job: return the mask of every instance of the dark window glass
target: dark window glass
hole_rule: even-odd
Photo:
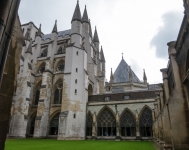
[[[150,109],[146,108],[145,108],[142,113],[141,117],[140,118],[140,128],[141,136],[144,137],[151,137],[152,135],[152,111]]]
[[[45,70],[45,65],[44,65],[40,67],[39,72],[41,75]]]
[[[116,121],[114,116],[107,108],[103,110],[100,115],[97,122],[97,126],[98,130],[97,133],[98,131],[98,136],[115,136],[116,134]]]
[[[91,114],[89,114],[87,115],[86,126],[86,135],[88,136],[92,136],[92,129],[93,119]]]
[[[136,122],[134,117],[129,111],[125,111],[125,112],[122,116],[120,120],[121,131],[121,135],[124,136],[136,136]]]
[[[33,135],[34,133],[35,124],[35,120],[36,116],[32,119],[30,127],[30,135]]]
[[[59,90],[57,89],[55,90],[54,99],[54,104],[58,104],[59,102]]]
[[[61,83],[59,84],[58,84],[56,89],[54,93],[54,104],[61,104],[62,100],[62,92],[63,84]]]
[[[50,133],[48,134],[53,135],[57,135],[58,133],[59,121],[59,117],[60,113],[58,114],[51,120],[50,125]]]
[[[59,70],[57,71],[64,71],[64,63],[62,63],[64,62],[60,63],[57,69]]]
[[[41,57],[46,57],[47,55],[47,48],[43,50],[41,54]]]
[[[40,96],[40,90],[37,90],[35,98],[35,105],[38,105],[39,100]]]

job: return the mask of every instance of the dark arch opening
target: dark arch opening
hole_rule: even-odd
[[[114,116],[111,111],[107,108],[105,108],[100,114],[98,118],[97,125],[98,130],[97,133],[98,136],[115,136],[116,134],[116,121]]]
[[[136,121],[134,117],[131,113],[130,111],[126,110],[123,114],[120,119],[121,135],[122,136],[136,136]]]
[[[50,123],[50,130],[49,134],[52,135],[57,135],[58,133],[59,121],[59,117],[60,113],[59,113],[53,117]]]
[[[86,128],[86,135],[88,136],[92,136],[92,130],[93,118],[91,114],[89,112],[87,115]]]
[[[30,128],[30,135],[33,136],[34,132],[35,124],[36,114],[31,121]]]
[[[88,96],[89,96],[93,94],[93,89],[91,84],[89,84],[88,87]]]
[[[142,137],[151,137],[152,135],[152,111],[148,108],[146,106],[142,112],[141,116],[140,117],[140,133]]]

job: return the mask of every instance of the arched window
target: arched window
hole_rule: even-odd
[[[58,64],[60,65],[57,66],[57,71],[60,72],[64,71],[64,68],[65,64],[66,63],[62,62]]]
[[[45,64],[41,65],[38,71],[39,74],[43,74],[43,73],[45,70]]]
[[[46,48],[42,51],[41,56],[42,57],[47,57],[47,48]]]
[[[31,121],[30,130],[30,135],[33,135],[34,134],[35,122],[36,114]]]
[[[61,83],[59,83],[56,88],[54,94],[54,104],[61,104],[62,100],[62,92],[63,84]]]
[[[59,119],[59,117],[60,113],[59,113],[54,117],[53,118],[50,123],[50,129],[49,134],[52,135],[57,135],[58,133]]]
[[[127,109],[121,117],[120,122],[121,132],[121,136],[136,136],[136,121],[133,115],[132,115]]]
[[[142,114],[140,118],[140,132],[142,137],[148,137],[152,136],[152,111],[150,109],[146,108],[145,108],[142,113]]]
[[[101,113],[99,117],[98,118],[97,126],[98,128],[98,136],[115,136],[116,134],[116,121],[114,116],[109,109],[105,108]]]
[[[36,93],[35,100],[35,105],[38,105],[39,100],[40,96],[40,89],[38,89]]]
[[[66,50],[66,48],[63,44],[63,46],[60,46],[58,49],[57,54],[65,54]]]
[[[62,48],[63,47],[59,47],[57,54],[62,54],[63,53]]]
[[[88,136],[92,136],[92,129],[93,119],[91,114],[89,113],[88,112],[86,123],[86,135]]]

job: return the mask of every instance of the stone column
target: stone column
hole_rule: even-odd
[[[38,105],[36,121],[35,122],[34,138],[43,138],[47,136],[48,135],[49,119],[49,114],[50,100],[52,84],[52,73],[47,69],[46,69],[43,74],[43,78],[40,93],[40,97]]]
[[[165,95],[166,100],[165,101],[167,104],[169,97],[169,90],[168,81],[167,68],[159,70],[162,72],[163,80],[164,87]]]
[[[115,140],[120,140],[121,139],[120,136],[120,126],[119,115],[119,111],[117,111],[116,114],[116,136]]]
[[[153,124],[152,130],[153,134],[153,139],[155,139],[155,117],[154,113],[155,113],[153,108],[152,112],[152,116]]]
[[[97,137],[97,122],[96,117],[96,113],[95,111],[93,115],[93,119],[92,132],[92,139],[96,139]]]
[[[28,121],[29,118],[28,113],[29,109],[29,105],[31,98],[31,68],[28,66],[32,65],[30,64],[31,60],[31,55],[33,55],[29,53],[25,53],[24,58],[25,56],[25,59],[22,70],[22,74],[19,74],[19,77],[17,81],[17,88],[16,95],[14,101],[14,111],[12,116],[12,120],[10,126],[10,132],[9,136],[20,138],[24,138],[26,137]],[[31,44],[27,47],[31,48]],[[25,48],[26,47],[22,48],[25,49]]]
[[[140,131],[140,130],[139,127],[140,129],[139,124],[139,117],[137,109],[135,113],[136,121],[136,140],[141,140]]]

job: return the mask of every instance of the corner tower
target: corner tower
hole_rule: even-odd
[[[59,124],[58,139],[61,140],[84,140],[85,138],[85,132],[86,110],[86,104],[88,96],[87,85],[88,81],[87,66],[87,53],[85,49],[82,44],[82,22],[80,10],[79,6],[79,2],[78,1],[72,18],[71,25],[71,40],[70,44],[66,47],[65,66],[63,84],[63,92],[62,99],[61,112],[59,118]]]

